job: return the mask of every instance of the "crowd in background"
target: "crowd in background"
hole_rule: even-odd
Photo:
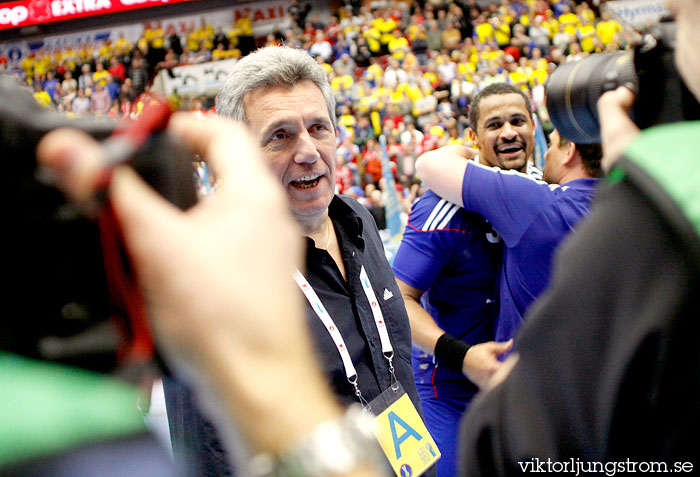
[[[135,44],[122,37],[97,44],[86,43],[33,52],[16,64],[0,57],[0,65],[31,87],[38,102],[73,116],[87,114],[106,115],[118,118],[139,112],[139,97],[159,71],[183,65],[243,57],[259,45],[283,44],[305,49],[323,65],[336,96],[338,124],[337,191],[357,197],[371,209],[380,228],[384,227],[382,205],[382,148],[376,139],[383,134],[396,181],[407,209],[419,190],[413,162],[423,152],[448,144],[471,145],[466,129],[469,125],[467,111],[471,100],[480,89],[495,82],[508,82],[526,91],[546,131],[549,121],[544,103],[544,85],[548,76],[558,64],[583,58],[590,53],[630,48],[632,37],[607,11],[567,0],[501,0],[484,5],[475,1],[417,1],[347,2],[325,22],[310,4],[292,0],[288,9],[290,29],[277,30],[256,41],[250,17],[241,17],[226,32],[205,22],[181,35],[171,28],[165,32],[159,21],[149,24]],[[213,110],[212,97],[180,98],[175,94],[171,99],[176,108],[186,110]]]

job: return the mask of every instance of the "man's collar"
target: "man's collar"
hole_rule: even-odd
[[[340,196],[335,195],[329,206],[329,215],[336,225],[339,225],[343,235],[343,239],[350,239],[357,248],[364,248],[364,239],[362,238],[363,230],[363,222],[359,216],[348,203],[346,203]]]

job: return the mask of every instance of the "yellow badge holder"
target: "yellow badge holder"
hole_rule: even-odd
[[[404,477],[419,476],[429,468],[442,456],[432,437],[429,433],[415,407],[399,382],[397,380],[393,385],[372,401],[364,408],[375,415],[375,427],[374,432],[384,453],[397,476]]]

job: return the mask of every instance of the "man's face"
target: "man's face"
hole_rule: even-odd
[[[543,171],[543,180],[548,183],[553,184],[559,183],[561,170],[564,159],[568,153],[571,143],[567,143],[563,146],[560,146],[560,137],[558,131],[554,130],[550,136],[550,145],[545,154],[545,165]]]
[[[480,100],[479,115],[475,137],[477,143],[479,147],[479,158],[487,164],[505,169],[512,169],[524,172],[534,146],[534,126],[523,96],[515,93],[490,95]]]
[[[335,188],[335,131],[322,94],[318,87],[308,80],[297,84],[291,89],[282,87],[262,88],[248,93],[243,100],[249,126],[258,139],[265,157],[269,162],[274,175],[278,178],[285,190],[293,213],[297,220],[311,220],[324,214],[333,197]]]

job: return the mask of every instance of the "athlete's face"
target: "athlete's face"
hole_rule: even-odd
[[[524,172],[529,158],[531,157],[534,146],[534,125],[524,98],[516,93],[507,93],[488,96],[480,100],[479,107],[479,115],[474,136],[478,145],[480,160],[491,166],[495,166],[505,169],[512,169]]]
[[[293,214],[298,221],[312,220],[324,214],[333,197],[335,188],[335,131],[320,89],[310,81],[303,81],[291,88],[275,87],[254,90],[245,96],[244,104],[249,126],[259,140],[263,153],[286,192]]]

